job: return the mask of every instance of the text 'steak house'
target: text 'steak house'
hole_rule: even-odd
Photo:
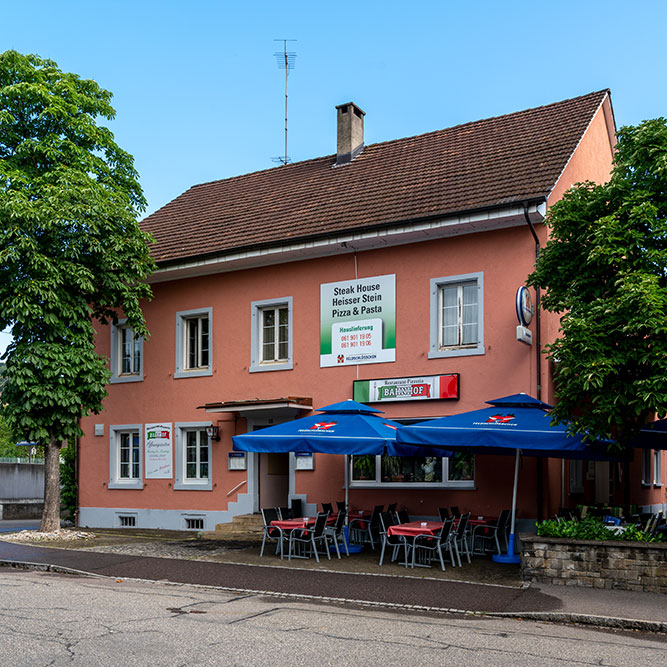
[[[84,419],[79,451],[80,525],[101,527],[127,526],[209,530],[238,516],[300,498],[309,514],[319,502],[342,500],[346,460],[343,456],[233,453],[231,436],[308,414],[313,409],[349,398],[369,403],[395,419],[413,420],[478,409],[489,399],[522,391],[552,402],[551,366],[536,348],[557,336],[558,320],[542,313],[538,338],[537,314],[528,326],[517,331],[516,295],[536,261],[536,238],[545,243],[544,213],[574,182],[607,180],[612,162],[615,127],[608,90],[554,104],[390,142],[363,146],[364,112],[351,102],[337,107],[338,137],[337,154],[195,186],[141,223],[157,239],[152,251],[159,267],[151,279],[155,299],[143,305],[151,340],[136,340],[124,323],[98,331],[98,350],[109,357],[113,373],[103,414]],[[472,462],[360,456],[351,461],[350,503],[358,509],[395,501],[415,516],[434,515],[438,506],[456,505],[477,515],[493,515],[510,502],[514,457],[479,456]],[[563,502],[613,500],[617,464],[523,460],[518,507],[522,517],[548,516]],[[656,457],[632,467],[633,501],[645,505],[664,504],[664,462]]]

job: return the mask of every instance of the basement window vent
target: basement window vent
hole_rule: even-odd
[[[200,518],[186,517],[185,520],[185,526],[187,530],[204,530],[204,519]]]
[[[118,515],[119,525],[121,527],[136,527],[136,515]]]

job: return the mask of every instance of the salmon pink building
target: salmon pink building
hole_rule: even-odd
[[[552,402],[551,366],[538,350],[558,334],[558,320],[542,312],[521,324],[517,320],[517,292],[532,269],[538,246],[546,241],[545,212],[574,182],[607,180],[612,163],[615,128],[609,91],[602,91],[554,104],[412,137],[366,146],[363,138],[364,112],[351,102],[337,107],[338,141],[336,154],[193,187],[141,223],[156,238],[152,253],[159,267],[151,279],[154,298],[143,306],[151,337],[140,341],[123,320],[98,332],[98,350],[109,357],[112,374],[103,414],[84,419],[79,451],[79,523],[83,526],[211,530],[235,517],[300,499],[309,515],[322,502],[342,500],[347,465],[352,509],[394,502],[414,516],[433,516],[438,506],[456,505],[477,515],[495,515],[511,501],[514,457],[430,458],[241,453],[232,450],[232,436],[310,414],[316,408],[354,397],[405,423],[481,408],[488,399],[521,392]],[[617,464],[522,459],[518,503],[521,517],[549,516],[562,504],[615,501],[620,473]],[[634,502],[653,507],[664,503],[665,462],[651,451],[647,460],[631,466]],[[527,313],[537,297],[531,289],[521,295]]]

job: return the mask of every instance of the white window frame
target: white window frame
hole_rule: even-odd
[[[203,421],[199,422],[177,422],[175,425],[175,469],[174,490],[193,490],[212,491],[212,443],[210,438],[207,438],[208,442],[208,479],[186,479],[186,464],[187,444],[186,433],[189,431],[203,431],[204,438],[206,436],[205,429],[213,424],[211,421]]]
[[[109,429],[109,478],[108,489],[143,489],[143,444],[142,431],[143,429],[141,424],[125,424],[123,425],[112,425]],[[138,437],[139,461],[139,476],[136,478],[120,478],[120,449],[121,435],[126,434],[136,434]]]
[[[430,345],[428,359],[444,358],[485,354],[484,341],[483,272],[470,273],[431,279],[430,284]],[[478,340],[476,344],[446,347],[440,346],[440,322],[441,318],[440,299],[440,294],[443,287],[459,285],[464,283],[476,283],[478,291],[477,310]]]
[[[476,464],[475,467],[475,474],[472,480],[449,480],[449,459],[445,457],[441,457],[442,467],[442,482],[383,482],[381,479],[381,455],[377,455],[375,463],[376,476],[374,480],[353,480],[352,456],[348,457],[349,464],[350,468],[349,472],[350,488],[391,488],[414,489],[463,489],[476,490]]]
[[[122,343],[122,329],[131,329],[127,323],[127,319],[120,319],[116,325],[111,324],[110,329],[110,367],[112,374],[109,383],[122,383],[143,381],[144,347],[143,337],[139,337],[138,341],[139,345],[140,364],[138,372],[126,373],[121,373],[122,353],[121,349]]]
[[[580,494],[584,492],[584,461],[573,459],[569,461],[569,480],[570,494]]]
[[[650,449],[642,449],[642,486],[652,486],[654,477],[652,473],[652,465],[653,457]]]
[[[662,451],[657,449],[653,451],[653,486],[661,487],[663,483],[662,476]]]
[[[213,328],[212,307],[180,311],[176,313],[176,365],[174,378],[212,376],[213,341]],[[188,346],[187,340],[188,332],[187,322],[192,319],[205,317],[208,319],[208,365],[195,368],[188,368],[187,364]]]
[[[293,370],[293,301],[292,297],[278,298],[251,302],[251,360],[249,372],[260,372],[286,370]],[[281,307],[288,307],[288,356],[286,360],[272,361],[262,361],[262,311],[269,309],[277,309]]]

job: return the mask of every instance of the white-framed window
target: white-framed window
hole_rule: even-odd
[[[200,309],[176,312],[176,370],[174,374],[175,378],[206,376],[212,375],[212,307]]]
[[[350,457],[350,487],[389,487],[398,486],[408,488],[454,488],[475,489],[474,468],[474,457],[468,454],[460,453],[450,458],[432,457],[392,457],[384,455],[355,455]]]
[[[292,297],[282,298],[251,302],[251,357],[250,372],[284,370],[289,370],[293,368],[292,353]]]
[[[212,490],[212,485],[211,465],[212,451],[211,441],[206,432],[206,428],[212,424],[208,422],[181,422],[175,424],[175,475],[174,490]]]
[[[642,449],[642,485],[649,486],[653,484],[652,463],[652,453],[650,449]]]
[[[484,354],[483,329],[483,272],[430,279],[430,341],[429,358],[438,358]]]
[[[127,324],[127,320],[123,319],[110,327],[110,360],[112,375],[109,383],[135,382],[143,380],[143,338],[135,335],[131,326]]]
[[[654,450],[653,455],[653,484],[656,486],[662,486],[662,454],[661,450]]]
[[[108,488],[113,489],[139,489],[143,488],[143,466],[141,428],[141,424],[130,424],[126,425],[112,425],[109,430],[110,436],[109,481]]]
[[[584,474],[584,461],[580,460],[569,460],[569,471],[570,493],[575,494],[584,493],[584,482],[583,478]]]

